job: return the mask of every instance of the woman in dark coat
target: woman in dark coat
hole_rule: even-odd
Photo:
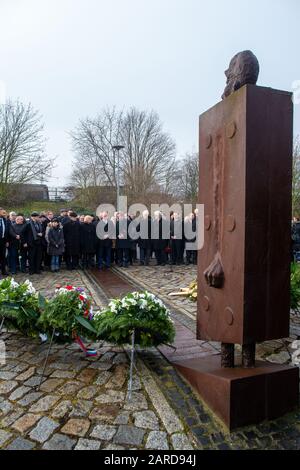
[[[94,259],[96,251],[96,228],[93,222],[93,216],[85,216],[84,222],[80,224],[80,243],[82,258],[83,269],[87,269],[94,266]]]
[[[77,218],[77,214],[71,211],[69,215],[70,220],[63,227],[64,236],[65,242],[65,257],[67,269],[70,270],[78,269],[79,265],[80,253],[80,223]]]
[[[51,272],[58,272],[60,267],[60,262],[59,258],[64,252],[64,238],[63,229],[60,225],[58,219],[54,218],[51,223],[51,225],[48,234],[48,253],[51,258]]]

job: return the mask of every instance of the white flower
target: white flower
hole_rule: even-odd
[[[15,289],[16,288],[20,287],[19,286],[19,285],[14,279],[13,277],[11,280],[10,286]]]
[[[25,286],[27,286],[27,293],[30,294],[35,294],[36,292],[35,288],[34,288],[32,283],[28,280],[27,279],[24,283]]]

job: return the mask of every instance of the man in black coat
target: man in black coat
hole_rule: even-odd
[[[103,267],[110,268],[111,264],[112,239],[112,237],[114,234],[114,226],[113,221],[109,220],[107,212],[103,212],[101,218],[97,224],[96,228],[97,234],[97,260],[98,268],[100,271]]]
[[[139,235],[138,243],[140,250],[140,265],[149,265],[149,261],[151,256],[151,218],[148,211],[146,209],[142,214],[140,222],[137,228]]]
[[[93,217],[88,215],[84,217],[84,222],[80,224],[80,245],[82,256],[83,269],[87,269],[94,266],[94,259],[96,251],[96,228],[93,222]]]
[[[29,274],[41,274],[41,270],[43,235],[43,230],[42,225],[39,220],[39,213],[33,211],[30,221],[26,225],[23,231],[22,236],[22,240],[24,248],[28,247]]]
[[[9,224],[7,220],[6,211],[2,208],[0,208],[0,262],[1,272],[2,276],[7,276],[6,267],[6,250],[8,246],[9,236]]]
[[[120,212],[116,225],[116,248],[118,252],[118,263],[119,267],[123,267],[128,268],[130,257],[130,251],[132,243],[128,233],[128,228],[131,221],[126,217],[124,213]]]
[[[152,220],[151,231],[151,238],[152,248],[155,253],[156,260],[158,265],[164,266],[166,263],[166,254],[165,250],[168,245],[168,241],[166,237],[164,232],[167,228],[169,222],[161,216],[163,215],[157,210],[154,214],[154,219]]]
[[[69,215],[70,220],[63,227],[64,236],[65,244],[65,258],[68,271],[69,270],[73,270],[78,269],[79,265],[80,251],[80,224],[77,217],[79,216],[74,212],[70,212]]]

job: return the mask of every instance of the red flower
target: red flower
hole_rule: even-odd
[[[71,290],[73,290],[73,286],[69,285],[65,287],[67,288],[66,289],[70,291]]]
[[[79,299],[84,302],[85,298],[81,295],[80,294]]]

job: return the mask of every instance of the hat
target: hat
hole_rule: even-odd
[[[52,223],[55,222],[59,223],[59,219],[56,217],[54,217],[51,221]]]
[[[60,213],[64,212],[68,212],[68,210],[66,209],[62,209],[61,208]]]
[[[37,212],[35,211],[31,213],[31,217],[39,217],[40,214]]]
[[[77,218],[77,213],[73,212],[70,212],[69,215],[70,217]]]

